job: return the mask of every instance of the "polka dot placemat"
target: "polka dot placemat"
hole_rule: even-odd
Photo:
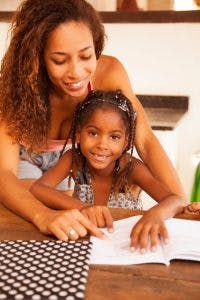
[[[84,292],[87,279],[89,258],[91,249],[91,242],[89,241],[76,242],[72,241],[67,242],[46,240],[44,241],[0,241],[0,299],[17,299],[15,300],[28,299],[36,300],[45,299],[53,300],[62,299],[70,300],[77,299],[84,299]]]

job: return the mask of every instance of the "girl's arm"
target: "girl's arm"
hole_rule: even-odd
[[[134,158],[133,164],[130,176],[130,182],[138,185],[145,191],[155,200],[159,203],[144,213],[143,217],[139,221],[132,230],[131,235],[131,248],[136,249],[139,243],[142,253],[146,252],[148,238],[150,237],[152,250],[155,250],[158,238],[162,237],[164,241],[168,241],[168,234],[164,222],[165,219],[172,217],[178,213],[182,212],[185,205],[184,199],[182,201],[178,195],[172,194],[170,190],[161,182],[158,179],[154,178],[145,165],[138,159]]]
[[[135,145],[138,153],[140,157],[151,172],[151,173],[169,188],[172,192],[180,197],[186,201],[186,196],[181,185],[180,181],[174,168],[172,164],[164,150],[159,142],[153,133],[151,128],[148,123],[146,115],[143,108],[141,104],[134,94],[132,90],[130,82],[127,74],[124,68],[120,62],[116,58],[105,56],[103,56],[102,59],[107,66],[104,71],[106,75],[102,80],[101,86],[106,89],[121,89],[124,93],[132,102],[134,108],[137,112],[137,122],[135,138]]]
[[[68,211],[56,211],[47,207],[33,196],[33,195],[30,191],[26,189],[22,183],[17,177],[19,158],[19,145],[13,143],[12,138],[7,133],[6,126],[2,125],[0,127],[0,201],[11,210],[34,224],[42,233],[55,235],[59,239],[64,240],[68,239],[68,233],[73,228],[77,231],[73,238],[76,239],[80,236],[86,236],[87,230],[99,238],[103,238],[103,233],[77,210],[75,209]]]
[[[113,226],[113,221],[112,217],[108,208],[104,206],[91,206],[62,192],[55,189],[56,185],[58,184],[69,175],[71,167],[72,156],[72,152],[73,151],[69,150],[61,157],[57,164],[46,172],[45,172],[43,176],[33,183],[30,190],[35,196],[47,206],[56,209],[69,209],[76,208],[82,211],[83,215],[89,219],[95,226],[102,227],[106,227],[111,231]]]
[[[71,209],[76,208],[80,210],[84,208],[89,206],[89,205],[79,200],[68,195],[64,192],[59,191],[54,188],[70,174],[71,167],[72,161],[72,152],[73,151],[69,150],[60,158],[56,165],[51,168],[47,171],[37,180],[31,185],[30,190],[34,196],[47,206],[54,209]]]

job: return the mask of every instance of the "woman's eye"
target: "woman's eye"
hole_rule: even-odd
[[[91,59],[92,55],[88,55],[90,56],[82,56],[81,59],[83,60],[87,60]]]
[[[54,60],[54,62],[53,60],[54,64],[59,65],[61,65],[65,63],[65,61],[60,61]]]

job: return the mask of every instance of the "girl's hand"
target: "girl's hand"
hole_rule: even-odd
[[[34,220],[34,224],[38,227],[41,232],[48,235],[52,235],[56,236],[60,240],[66,241],[69,240],[77,240],[78,238],[86,236],[88,232],[101,239],[107,238],[88,218],[87,218],[77,209],[62,211],[64,210],[57,210],[48,209],[47,212],[37,215]]]
[[[109,232],[113,232],[113,219],[109,210],[106,206],[91,206],[84,208],[80,211],[87,217],[88,217],[91,222],[96,226],[102,228],[106,226]]]
[[[190,204],[184,208],[184,213],[193,214],[200,214],[200,202],[194,202]]]
[[[161,237],[166,244],[168,241],[168,233],[164,222],[160,216],[154,212],[152,211],[146,211],[143,216],[136,224],[133,228],[131,232],[131,241],[130,248],[131,246],[131,251],[135,251],[139,246],[141,253],[145,253],[147,249],[148,245],[148,241],[150,238],[150,245],[151,251],[156,251],[156,248],[159,237],[160,239]]]

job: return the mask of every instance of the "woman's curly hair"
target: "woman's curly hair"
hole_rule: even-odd
[[[43,55],[46,44],[50,33],[61,23],[73,21],[82,22],[88,26],[92,34],[97,59],[99,58],[104,46],[105,35],[104,28],[99,16],[92,6],[84,0],[27,0],[22,3],[13,19],[11,29],[11,39],[10,44],[4,57],[1,64],[0,79],[0,118],[1,122],[5,123],[9,133],[13,139],[13,142],[22,143],[29,149],[34,150],[38,149],[46,144],[51,118],[51,109],[49,101],[49,93],[50,81],[45,67]]]

